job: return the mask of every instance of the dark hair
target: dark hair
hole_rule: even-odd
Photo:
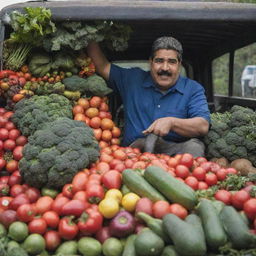
[[[153,59],[156,51],[162,49],[173,50],[177,51],[178,54],[177,55],[179,61],[183,60],[182,59],[182,55],[183,51],[181,43],[176,39],[172,37],[169,37],[165,36],[163,37],[157,38],[154,42],[152,46],[151,54],[151,58]]]

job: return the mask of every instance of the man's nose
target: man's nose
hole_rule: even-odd
[[[166,62],[163,62],[162,69],[164,70],[168,70],[169,68],[168,62],[164,61]]]

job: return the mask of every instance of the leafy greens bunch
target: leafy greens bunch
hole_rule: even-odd
[[[14,70],[18,70],[25,62],[33,46],[34,47],[38,47],[42,45],[43,38],[47,35],[52,33],[56,31],[55,24],[51,20],[51,10],[41,7],[25,7],[23,13],[18,11],[14,11],[10,14],[9,18],[9,22],[13,30],[14,31],[10,34],[10,38],[5,41],[4,54],[3,52],[4,60],[4,64],[5,68]]]
[[[131,29],[129,26],[117,22],[107,21],[81,22],[74,21],[72,22],[64,22],[56,24],[57,29],[55,33],[50,34],[43,42],[45,50],[50,51],[59,51],[65,49],[73,50],[78,51],[85,48],[91,40],[98,42],[104,41],[105,45],[112,50],[119,51],[125,50],[128,46],[128,41],[130,37]]]

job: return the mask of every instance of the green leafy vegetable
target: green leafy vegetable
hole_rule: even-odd
[[[101,42],[104,41],[105,45],[112,50],[121,51],[126,49],[128,45],[127,42],[129,40],[131,29],[129,26],[115,22],[109,21],[100,21],[87,23],[83,22],[78,22],[74,21],[72,22],[63,22],[55,25],[58,27],[56,32],[48,36],[46,40],[43,41],[44,47],[47,51],[58,51],[62,49],[71,49],[77,51],[86,48],[89,42],[93,40],[97,42]]]

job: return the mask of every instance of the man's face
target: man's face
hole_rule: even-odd
[[[157,85],[159,89],[164,91],[167,90],[175,84],[179,76],[180,72],[181,62],[179,62],[177,56],[177,51],[173,50],[160,49],[155,52],[155,55],[153,59],[150,59],[151,75],[153,79]]]

